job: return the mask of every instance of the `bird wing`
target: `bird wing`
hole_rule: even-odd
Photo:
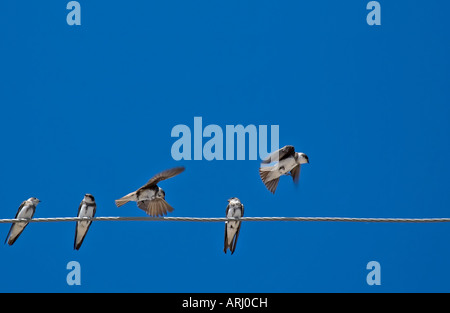
[[[226,208],[226,214],[225,214],[228,218],[228,213],[230,206],[230,204],[228,204]]]
[[[225,222],[225,232],[224,239],[225,237],[224,242],[224,252],[226,253],[228,247],[227,238],[228,238],[227,233],[227,222]]]
[[[150,179],[145,185],[138,189],[139,190],[153,186],[157,185],[160,181],[168,179],[173,177],[179,174],[185,170],[185,168],[183,167],[174,167],[176,168],[169,169],[157,174]]]
[[[21,210],[24,206],[26,202],[27,201],[23,201],[19,207],[15,216],[15,218],[17,218]]]
[[[299,181],[301,165],[299,164],[290,171],[294,182],[295,183],[297,184]]]
[[[267,158],[262,161],[262,163],[266,164],[282,160],[283,159],[290,156],[294,156],[295,152],[295,148],[294,147],[290,145],[287,145],[282,148],[270,154]]]
[[[227,228],[228,224],[226,220],[225,225],[225,231],[224,248],[224,252],[226,253],[228,247],[227,238],[228,237],[227,234]],[[230,209],[230,204],[228,204],[226,208],[226,212],[225,216],[228,217],[229,207]]]
[[[239,227],[238,225],[237,230],[234,237],[230,248],[231,254],[233,254],[236,248],[237,241],[239,236],[241,226],[241,222],[239,222]]]
[[[19,207],[16,214],[14,218],[17,219],[17,218],[19,214],[19,213],[24,206],[26,202],[27,201],[23,201]],[[9,231],[5,240],[5,244],[7,242],[9,237],[10,237],[11,232],[15,224],[14,222],[11,226]],[[11,244],[14,243],[13,241]],[[20,233],[19,234],[20,236]]]
[[[7,241],[9,245],[13,245],[15,242],[19,237],[29,223],[27,222],[20,222],[16,223],[13,223],[6,239],[5,240],[5,244]],[[11,233],[11,238],[10,236]],[[16,228],[17,226],[17,230]]]
[[[83,201],[82,201],[79,206],[78,209],[77,217],[79,217],[80,213],[83,203]]]

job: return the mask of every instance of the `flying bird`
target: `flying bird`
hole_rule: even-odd
[[[85,194],[83,199],[79,206],[78,211],[78,218],[89,217],[94,217],[96,212],[96,205],[95,198],[90,194]],[[76,225],[75,234],[74,245],[74,249],[79,250],[90,227],[92,222],[90,219],[86,221],[77,221]]]
[[[231,252],[232,255],[235,251],[241,225],[241,221],[226,221],[225,224],[224,252],[226,253],[228,248]],[[243,217],[244,213],[244,206],[237,197],[233,197],[228,200],[229,203],[226,209],[226,217],[229,218],[233,217],[235,218],[239,218]]]
[[[32,197],[27,200],[22,202],[15,216],[15,219],[32,219],[36,209],[36,207],[40,200],[34,197]],[[28,224],[28,222],[17,222],[13,223],[5,240],[5,244],[6,242],[10,245],[14,244],[14,243],[23,231]]]
[[[171,178],[179,174],[185,170],[182,166],[166,170],[154,176],[143,186],[137,190],[115,201],[117,208],[131,201],[137,202],[137,206],[151,216],[162,216],[167,214],[167,212],[172,212],[173,208],[165,201],[165,194],[164,190],[156,185],[161,181]]]
[[[264,164],[268,164],[273,162],[277,162],[272,166],[264,166],[259,169],[260,176],[267,189],[274,194],[278,185],[280,176],[284,175],[288,175],[292,176],[294,183],[298,183],[300,175],[301,164],[310,163],[307,155],[303,153],[295,152],[295,147],[288,145],[274,152],[261,162]]]

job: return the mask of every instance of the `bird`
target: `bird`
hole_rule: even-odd
[[[269,155],[266,159],[262,161],[262,164],[268,164],[276,161],[276,164],[272,166],[268,166],[260,167],[259,171],[261,179],[268,190],[274,194],[278,185],[280,176],[284,175],[288,175],[292,176],[294,183],[298,183],[299,180],[301,164],[309,163],[309,157],[304,153],[295,152],[295,148],[291,145],[287,145]]]
[[[235,251],[237,242],[240,231],[241,221],[225,221],[225,228],[224,251],[226,255],[228,248],[231,252],[231,256]],[[237,197],[233,197],[228,200],[228,203],[226,210],[226,218],[239,218],[243,217],[244,213],[244,206]]]
[[[131,201],[135,201],[140,209],[144,210],[148,215],[156,217],[165,215],[174,210],[165,200],[165,194],[164,190],[156,185],[161,181],[171,178],[179,174],[186,169],[183,167],[176,167],[164,171],[152,177],[146,184],[135,191],[115,201],[117,208]]]
[[[95,216],[96,210],[96,204],[94,196],[90,194],[85,194],[85,195],[79,206],[78,211],[78,217],[80,218],[87,217],[91,218]],[[86,221],[77,221],[76,226],[75,232],[74,247],[75,250],[79,250],[90,227],[92,222],[90,219]]]
[[[36,209],[36,207],[40,202],[40,200],[34,197],[32,197],[27,200],[23,201],[19,207],[17,212],[14,219],[32,219]],[[28,224],[28,222],[17,222],[13,223],[11,227],[5,240],[6,245],[6,241],[11,247],[18,238]]]

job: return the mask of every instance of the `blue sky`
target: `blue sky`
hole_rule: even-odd
[[[153,174],[174,166],[185,165],[186,172],[159,185],[166,190],[166,200],[176,209],[170,216],[224,217],[228,197],[238,196],[244,204],[246,216],[439,217],[449,217],[450,135],[450,31],[447,20],[450,3],[439,1],[381,1],[381,26],[366,25],[366,1],[168,1],[81,1],[81,26],[66,25],[66,1],[34,1],[25,5],[12,1],[0,2],[0,141],[1,204],[0,218],[13,218],[20,203],[32,195],[42,200],[34,217],[75,216],[84,193],[92,193],[97,201],[97,216],[145,216],[133,203],[117,209],[113,201],[143,185]],[[29,291],[66,292],[449,292],[450,224],[386,224],[321,222],[244,222],[234,256],[223,254],[223,223],[152,222],[94,222],[79,252],[73,250],[74,223],[31,223],[13,246],[0,246],[0,292]],[[303,167],[298,187],[288,178],[281,179],[275,196],[266,190],[258,175],[259,161],[174,161],[170,152],[175,139],[170,136],[172,128],[180,123],[193,127],[194,116],[201,116],[205,125],[280,125],[280,145],[290,144],[309,155],[311,163]],[[381,264],[381,286],[368,286],[366,264],[372,260]],[[67,265],[72,260],[81,264],[81,286],[66,285]],[[0,224],[0,236],[6,237],[10,224]]]

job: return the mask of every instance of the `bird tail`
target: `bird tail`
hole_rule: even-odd
[[[135,192],[133,192],[117,200],[115,200],[115,203],[117,207],[120,207],[125,204],[131,201],[136,201],[136,196]]]
[[[273,166],[262,166],[259,168],[260,172],[269,172],[273,170],[274,170],[275,166],[275,165]]]

